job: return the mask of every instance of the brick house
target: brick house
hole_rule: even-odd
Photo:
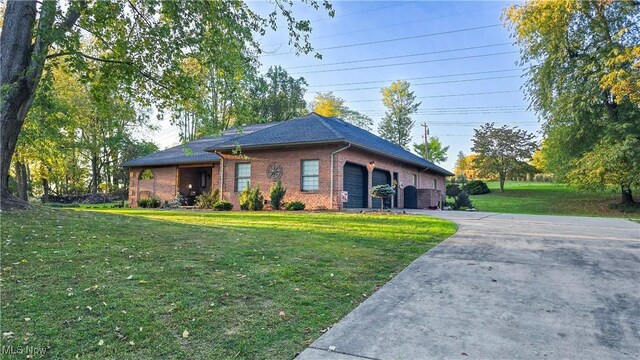
[[[403,208],[426,208],[439,206],[444,199],[445,177],[452,173],[373,134],[337,118],[328,118],[313,113],[284,122],[244,126],[240,131],[228,130],[220,136],[203,138],[124,163],[130,170],[129,205],[136,206],[139,198],[155,195],[164,200],[173,200],[180,194],[190,205],[196,195],[219,189],[224,200],[232,202],[235,209],[239,209],[238,193],[248,185],[259,186],[267,200],[270,186],[279,179],[287,189],[285,201],[302,201],[311,209],[370,208],[380,207],[380,200],[369,196],[369,188],[379,184],[390,184],[396,188],[397,195],[387,201],[386,207]]]

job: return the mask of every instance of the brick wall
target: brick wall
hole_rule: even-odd
[[[417,189],[417,208],[422,209],[435,208],[441,206],[444,199],[444,193],[442,190],[434,189]]]
[[[336,154],[334,168],[334,194],[330,197],[331,153],[346,146],[342,143],[333,145],[311,146],[303,148],[280,148],[256,151],[245,150],[243,156],[227,154],[222,154],[224,171],[223,199],[233,203],[235,209],[239,209],[238,194],[235,190],[235,163],[251,162],[251,186],[259,186],[265,198],[269,199],[268,190],[274,182],[267,178],[267,167],[275,161],[283,166],[282,184],[288,189],[285,201],[303,201],[309,209],[330,208],[332,200],[334,210],[341,207],[340,195],[342,190],[344,163],[349,162],[367,167],[369,173],[368,177],[370,188],[373,169],[389,171],[392,180],[394,172],[398,173],[398,184],[402,187],[413,184],[413,175],[416,175],[418,188],[429,188],[433,186],[433,179],[436,179],[436,188],[444,191],[445,180],[443,176],[427,173],[423,169],[407,165],[401,162],[359,149],[351,147]],[[314,193],[302,192],[300,188],[301,159],[318,159],[320,163],[319,191]],[[398,188],[398,207],[402,208],[404,203],[403,190]],[[214,177],[216,181],[214,188],[219,187],[220,175],[218,171],[214,171]],[[375,161],[375,166],[369,165],[370,161]],[[371,198],[369,198],[369,207],[371,207]]]
[[[311,146],[303,148],[288,148],[284,147],[259,151],[245,150],[242,156],[227,154],[222,154],[223,175],[217,173],[215,177],[219,184],[220,176],[224,176],[223,193],[223,198],[233,203],[235,209],[239,209],[238,194],[235,190],[235,173],[236,163],[251,163],[251,187],[259,186],[265,198],[269,200],[269,189],[276,182],[269,179],[267,175],[267,169],[270,164],[276,162],[282,165],[283,173],[280,180],[287,189],[284,201],[303,201],[309,209],[330,208],[330,154],[339,147],[335,145],[325,145],[323,146]],[[315,192],[301,192],[301,160],[319,160],[319,190]],[[214,188],[218,187],[214,182]]]
[[[436,181],[436,188],[444,192],[445,180],[444,176],[430,173],[424,172],[425,169],[416,167],[385,157],[369,152],[352,147],[336,155],[336,180],[335,178],[336,190],[334,196],[334,203],[341,207],[340,198],[343,183],[342,172],[345,163],[348,162],[366,166],[368,171],[369,187],[371,186],[372,173],[374,169],[388,171],[391,175],[393,181],[393,172],[398,173],[398,187],[396,188],[398,199],[398,208],[404,208],[404,194],[403,187],[413,185],[413,175],[416,175],[417,184],[416,188],[421,189],[432,188],[434,178]],[[369,207],[371,207],[371,196],[369,199]],[[371,160],[375,162],[375,165],[370,165]]]
[[[176,166],[165,166],[161,167],[153,167],[131,168],[129,172],[130,180],[128,203],[132,207],[137,207],[137,200],[142,197],[151,196],[156,196],[163,200],[169,201],[175,199],[176,193]],[[138,180],[139,174],[147,168],[152,170],[155,178],[147,180]]]

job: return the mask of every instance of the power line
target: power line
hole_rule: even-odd
[[[501,43],[486,45],[470,47],[453,49],[434,51],[411,54],[374,58],[347,61],[330,63],[318,64],[306,65],[290,67],[287,69],[309,68],[325,66],[339,65],[366,62],[403,58],[436,54],[454,52],[477,49],[493,47],[508,45],[511,45],[510,41]]]
[[[436,95],[417,97],[417,99],[437,98],[456,97],[468,96],[485,95],[512,93],[520,92],[520,90],[508,90],[504,91],[482,92],[473,93],[453,94]],[[352,100],[348,102],[373,102],[382,101],[379,99],[368,99],[366,100]]]
[[[490,25],[468,28],[440,32],[417,35],[405,37],[381,40],[350,44],[321,48],[315,49],[315,51],[321,51],[355,47],[362,46],[384,43],[408,40],[420,38],[450,34],[484,29],[502,26],[501,24],[493,24],[495,25]],[[295,51],[290,51],[288,52],[277,53],[267,54],[263,54],[263,56],[275,56],[280,55],[295,54]]]
[[[520,75],[512,75],[510,76],[487,77],[485,78],[463,79],[459,80],[445,81],[432,82],[418,83],[411,84],[412,87],[417,86],[444,84],[467,82],[502,79],[511,78],[520,78]],[[339,89],[333,90],[333,92],[346,91],[354,91],[367,90],[380,89],[379,85],[378,87],[369,87],[355,88]]]
[[[407,25],[433,20],[446,18],[456,16],[470,14],[470,13],[475,14],[479,12],[485,12],[492,9],[487,8],[479,11],[469,11],[454,13],[447,14],[447,15],[423,18],[416,20],[412,21],[382,25],[383,26],[372,27],[363,29],[340,33],[318,36],[310,37],[310,40],[315,40],[338,37],[348,35],[365,32],[369,32],[375,30]],[[276,42],[265,44],[263,46],[271,46],[282,45],[285,43],[281,42]],[[310,20],[313,24],[314,22],[328,20],[324,19],[322,20]],[[341,17],[345,17],[348,15],[346,14],[337,16],[333,18]]]
[[[471,109],[486,109],[509,108],[523,108],[523,106],[511,105],[496,105],[492,106],[479,106],[457,107],[429,107],[428,110],[432,110],[439,109],[448,110]],[[382,109],[362,109],[358,111],[364,112],[371,111],[385,111]]]
[[[398,80],[418,80],[440,78],[452,77],[472,75],[476,75],[485,74],[507,72],[516,71],[520,71],[523,69],[505,69],[501,70],[496,70],[477,72],[450,74],[437,75],[431,76],[399,79],[377,80],[373,81],[355,82],[344,83],[330,84],[325,84],[309,86],[309,88],[326,87],[344,86],[357,85],[377,83],[383,83],[392,82]]]
[[[315,73],[322,73],[333,72],[346,71],[388,67],[418,64],[438,62],[447,61],[458,60],[462,60],[471,58],[475,58],[495,56],[517,53],[519,51],[511,51],[507,52],[503,52],[486,54],[465,56],[461,57],[448,58],[417,61],[409,62],[366,66],[346,68],[334,69],[321,70],[301,72],[296,72],[290,73],[293,75],[297,75]]]

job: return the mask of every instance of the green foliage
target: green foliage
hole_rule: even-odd
[[[152,170],[150,169],[146,169],[142,171],[139,176],[139,180],[150,180],[154,179],[154,174]]]
[[[619,186],[623,201],[632,202],[631,187],[639,187],[637,175],[640,171],[640,109],[640,68],[636,65],[640,54],[640,33],[637,29],[640,7],[634,1],[529,1],[523,4],[510,6],[505,12],[504,17],[521,50],[522,64],[531,63],[526,87],[532,106],[544,120],[545,137],[541,155],[546,171],[553,173],[557,178],[585,188],[600,189],[609,185]]]
[[[352,124],[368,131],[371,131],[373,127],[373,120],[368,116],[351,109],[344,104],[345,100],[335,95],[331,92],[324,93],[320,92],[316,94],[316,95],[311,105],[312,110],[320,115],[327,117],[338,117]]]
[[[304,99],[307,84],[304,78],[293,78],[282,66],[271,66],[264,77],[257,77],[250,86],[251,86],[249,98],[253,100],[250,105],[252,113],[260,119],[260,122],[271,122],[284,121],[304,114],[306,110],[306,103]]]
[[[281,181],[277,181],[270,189],[270,196],[271,208],[275,210],[279,210],[281,208],[284,197],[286,193],[286,188],[282,185]]]
[[[452,209],[455,210],[464,210],[473,208],[473,204],[467,193],[463,191],[461,191],[454,199],[454,201],[452,205]]]
[[[463,190],[469,195],[478,195],[490,193],[490,189],[488,187],[486,183],[480,180],[475,180],[468,182],[464,187],[463,185]]]
[[[218,189],[214,190],[216,191],[206,193],[196,196],[195,203],[197,207],[205,209],[209,209],[213,208],[215,203],[217,203],[220,199],[220,193]]]
[[[393,196],[396,192],[394,188],[391,185],[387,184],[381,184],[383,185],[378,185],[374,186],[370,189],[370,193],[373,197],[381,199],[380,204],[381,202],[381,210],[383,209],[384,205],[384,200],[389,197]]]
[[[258,210],[262,210],[264,206],[264,198],[261,192],[259,187],[253,188],[248,184],[247,187],[239,194],[239,198],[240,208],[243,210],[251,210],[253,211]]]
[[[300,201],[292,201],[294,202],[289,202],[285,204],[285,209],[289,211],[301,211],[305,209],[305,203],[304,203]]]
[[[449,146],[443,146],[439,138],[434,136],[428,140],[427,145],[427,151],[425,159],[434,163],[437,164],[448,161],[447,153],[449,149]],[[421,144],[414,143],[414,152],[423,157],[425,153],[425,146],[423,143]]]
[[[461,190],[458,184],[447,184],[445,194],[446,192],[446,196],[451,197],[457,197]]]
[[[527,165],[526,161],[530,159],[537,146],[536,142],[534,141],[535,135],[524,130],[504,125],[496,129],[494,123],[486,123],[478,129],[474,129],[473,145],[472,150],[479,155],[475,163],[482,176],[497,177],[502,185],[500,191],[504,190],[504,181]]]
[[[409,90],[410,82],[398,80],[392,83],[389,87],[384,88],[381,90],[383,103],[387,110],[383,119],[379,126],[378,131],[381,137],[408,150],[412,137],[411,132],[416,122],[411,117],[418,109],[422,102],[416,102],[416,98],[415,93]]]
[[[229,202],[225,201],[218,201],[213,205],[213,209],[220,211],[228,211],[232,210],[233,206],[233,204]]]
[[[144,208],[156,208],[160,207],[161,203],[161,199],[155,196],[151,196],[153,197],[144,197],[139,199],[137,203],[139,207]]]

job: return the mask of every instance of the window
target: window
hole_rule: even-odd
[[[417,176],[416,174],[412,174],[412,185],[415,187],[417,187]]]
[[[433,185],[433,189],[437,189],[437,179],[432,179]]]
[[[235,174],[235,191],[238,192],[243,190],[250,184],[251,170],[251,163],[236,163]]]
[[[301,191],[319,191],[319,160],[303,160],[301,163]]]

